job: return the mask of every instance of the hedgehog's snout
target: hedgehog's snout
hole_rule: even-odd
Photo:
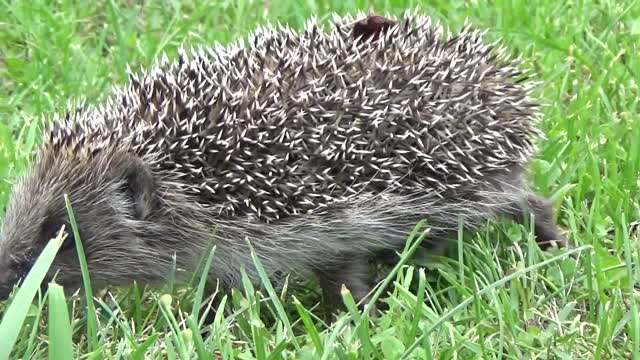
[[[7,263],[5,260],[0,260],[0,301],[6,300],[10,294],[18,280],[18,276]]]
[[[11,269],[10,269],[6,260],[5,261],[6,254],[4,254],[1,247],[4,242],[4,236],[0,233],[0,302],[6,299],[10,293],[11,289],[8,288],[9,278],[11,273]]]
[[[3,286],[0,286],[0,301],[2,301],[6,300],[9,296],[11,292],[12,288],[7,287]]]

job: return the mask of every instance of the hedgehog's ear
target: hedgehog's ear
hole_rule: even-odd
[[[131,197],[133,204],[133,210],[135,218],[141,220],[145,219],[153,210],[156,203],[156,185],[152,174],[147,165],[139,157],[131,156],[125,163],[123,171],[120,175],[124,181],[124,186],[123,190]]]

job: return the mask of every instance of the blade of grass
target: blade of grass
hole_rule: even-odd
[[[418,248],[429,232],[429,229],[425,229],[417,240],[415,240],[417,233],[426,224],[426,220],[421,220],[414,228],[409,236],[400,260],[389,273],[382,283],[374,293],[373,296],[368,299],[369,303],[365,307],[363,312],[369,314],[372,308],[382,294],[393,280],[400,269],[404,266],[411,254],[413,254]],[[330,355],[337,351],[337,347],[335,345],[336,339],[340,336],[343,329],[351,319],[348,315],[340,319],[333,327],[328,339],[327,338],[325,349],[330,348],[332,351],[325,351],[320,360],[328,359]]]
[[[1,322],[0,323],[0,359],[8,359],[11,352],[17,340],[27,314],[29,308],[36,294],[40,288],[40,285],[45,277],[64,239],[63,232],[60,232],[57,237],[49,241],[29,272],[6,310]]]
[[[634,296],[634,290],[636,287],[636,278],[633,271],[633,260],[631,246],[631,240],[628,229],[629,229],[624,213],[623,213],[621,218],[622,234],[622,239],[624,246],[624,253],[626,266],[627,276],[629,280],[628,289],[628,294],[632,299]],[[638,305],[637,301],[630,301],[630,311],[632,315],[631,332],[631,338],[633,351],[632,352],[634,360],[638,359],[640,356],[640,319]]]
[[[408,337],[408,339],[413,339],[416,337],[419,324],[420,320],[423,318],[422,305],[424,302],[425,287],[426,279],[425,272],[423,268],[419,268],[418,286],[418,290],[416,294],[417,298],[416,302],[416,306],[413,312],[413,317]]]
[[[165,339],[166,353],[166,358],[170,360],[176,360],[176,355],[173,344],[173,337],[166,337]]]
[[[150,336],[141,344],[137,346],[137,347],[130,357],[131,360],[141,360],[145,359],[145,354],[148,349],[155,343],[159,335],[157,333]]]
[[[274,347],[267,358],[267,360],[285,359],[283,358],[285,358],[282,353],[286,348],[288,344],[288,340],[283,340]]]
[[[313,343],[316,349],[317,355],[321,356],[324,352],[324,348],[318,332],[310,316],[308,311],[304,308],[298,299],[293,295],[293,302],[302,320],[303,324]]]
[[[203,360],[211,360],[212,356],[206,352],[203,340],[200,333],[200,330],[195,320],[195,316],[192,315],[187,318],[187,325],[192,332],[197,355],[198,355],[198,359]]]
[[[82,242],[80,236],[75,217],[68,194],[64,195],[66,208],[74,235],[75,243],[82,274],[83,284],[87,309],[86,308],[87,324],[87,336],[89,340],[89,344],[88,352],[92,352],[100,347],[97,336],[97,318],[93,298],[93,294],[88,267]]]
[[[573,249],[531,266],[523,269],[521,269],[486,287],[477,293],[477,296],[481,296],[505,284],[513,279],[558,261],[569,256],[593,248],[589,245],[583,245],[583,246]],[[442,316],[414,341],[414,342],[405,352],[401,357],[401,359],[407,359],[411,354],[420,344],[424,338],[450,318],[456,313],[470,304],[474,301],[474,297],[470,297],[465,300],[450,310]]]
[[[359,310],[352,295],[346,286],[343,284],[341,288],[341,295],[346,306],[356,326],[356,333],[360,339],[364,352],[363,357],[368,359],[373,354],[375,358],[380,358],[380,354],[376,350],[375,346],[371,342],[371,336],[369,332],[369,326],[368,313],[365,312],[361,315]]]
[[[382,294],[393,280],[398,272],[405,264],[411,256],[419,247],[429,233],[429,229],[425,229],[420,236],[416,239],[419,230],[425,226],[427,220],[420,220],[414,228],[409,236],[404,249],[401,255],[402,255],[400,259],[373,294],[368,300],[369,302],[365,307],[363,312],[369,314],[371,313],[372,308],[376,303]]]
[[[103,300],[97,299],[98,304],[108,316],[116,322],[118,326],[121,330],[125,337],[132,346],[135,346],[137,342],[136,341],[132,330],[126,320],[122,321],[119,317],[119,314],[124,314],[119,304],[115,300],[113,303],[117,311],[113,311]]]
[[[48,311],[49,315],[49,322],[48,326],[49,342],[48,350],[49,359],[55,360],[60,359],[73,359],[73,355],[72,330],[65,295],[62,286],[54,283],[49,284],[48,293],[49,307]]]
[[[181,334],[180,327],[172,311],[172,295],[166,294],[160,297],[158,301],[160,306],[159,307],[160,310],[165,319],[169,324],[171,328],[171,332],[172,338],[179,356],[183,359],[187,359],[188,357],[187,347]],[[168,347],[169,342],[167,342]]]
[[[205,265],[203,269],[202,274],[196,292],[193,304],[191,315],[196,319],[198,319],[203,296],[205,287],[208,277],[209,272],[212,262],[216,248],[217,247],[213,246],[210,251]],[[204,318],[201,320],[204,321]],[[202,326],[202,323],[199,325]]]
[[[38,336],[40,328],[37,326],[33,326],[29,338],[28,342],[28,346],[24,353],[23,358],[26,359],[32,358],[33,352],[37,345],[36,338]],[[42,316],[43,310],[45,304],[40,293],[38,301],[39,305],[37,313],[35,318],[32,324],[39,324]]]
[[[247,243],[250,248],[252,258],[257,271],[262,282],[278,314],[279,319],[284,323],[287,330],[291,336],[294,345],[297,350],[300,350],[300,346],[295,338],[293,330],[290,322],[282,304],[267,275],[252,246],[247,239]]]

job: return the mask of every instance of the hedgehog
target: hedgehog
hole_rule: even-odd
[[[359,301],[366,299],[373,287],[370,265],[402,250],[415,224],[426,218],[430,233],[424,247],[448,244],[460,225],[474,231],[496,217],[508,217],[523,224],[534,218],[533,231],[540,246],[563,242],[550,201],[528,190],[526,171],[542,134],[537,125],[540,107],[532,98],[533,81],[498,43],[485,43],[481,32],[468,25],[454,33],[417,12],[407,12],[397,18],[377,15],[337,16],[326,25],[312,17],[300,31],[282,24],[263,26],[236,42],[181,50],[174,61],[160,55],[149,69],[130,73],[127,85],[115,88],[105,101],[93,106],[80,99],[51,120],[29,172],[14,185],[0,234],[0,285],[4,298],[28,271],[49,239],[71,226],[64,199],[70,198],[92,282],[96,287],[123,286],[133,283],[162,284],[169,276],[183,282],[193,274],[202,255],[215,245],[215,256],[208,275],[226,289],[240,286],[243,273],[259,283],[252,252],[260,261],[270,279],[278,285],[290,273],[316,278],[327,297],[339,302],[342,285]],[[81,288],[81,273],[73,235],[70,230],[48,274],[67,289]]]

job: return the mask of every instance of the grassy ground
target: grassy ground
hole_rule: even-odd
[[[416,259],[414,265],[424,265],[426,270],[405,267],[388,278],[395,284],[386,300],[390,309],[373,322],[354,311],[343,314],[338,321],[328,325],[313,308],[320,297],[312,282],[283,294],[254,291],[250,286],[226,299],[227,314],[221,312],[210,327],[196,323],[192,305],[200,300],[193,292],[174,292],[170,303],[164,293],[137,288],[118,290],[95,301],[96,312],[87,312],[80,298],[65,299],[57,287],[51,290],[46,300],[6,312],[7,305],[0,305],[4,321],[0,335],[18,336],[11,358],[46,358],[48,345],[53,358],[67,358],[66,350],[92,358],[205,358],[204,351],[223,358],[325,358],[493,358],[638,358],[640,345],[640,316],[638,310],[640,271],[637,226],[639,220],[640,130],[638,80],[640,76],[640,3],[629,1],[417,1],[289,0],[269,1],[169,2],[137,5],[132,1],[101,1],[96,4],[66,1],[0,1],[0,177],[0,207],[6,203],[12,178],[25,170],[29,154],[38,140],[40,115],[62,110],[68,99],[83,96],[94,102],[104,97],[111,85],[125,82],[126,66],[148,65],[161,51],[173,55],[179,45],[230,41],[266,21],[277,20],[299,26],[307,15],[372,9],[397,13],[416,6],[456,29],[468,18],[477,27],[489,29],[488,39],[503,38],[509,51],[521,55],[543,82],[537,93],[547,105],[542,126],[547,138],[540,143],[541,151],[533,166],[532,178],[536,190],[557,200],[559,220],[578,249],[570,257],[564,252],[542,253],[530,242],[527,229],[507,223],[495,224],[480,234],[468,234],[449,258]],[[65,300],[70,306],[68,323]],[[200,338],[198,329],[209,331]]]

